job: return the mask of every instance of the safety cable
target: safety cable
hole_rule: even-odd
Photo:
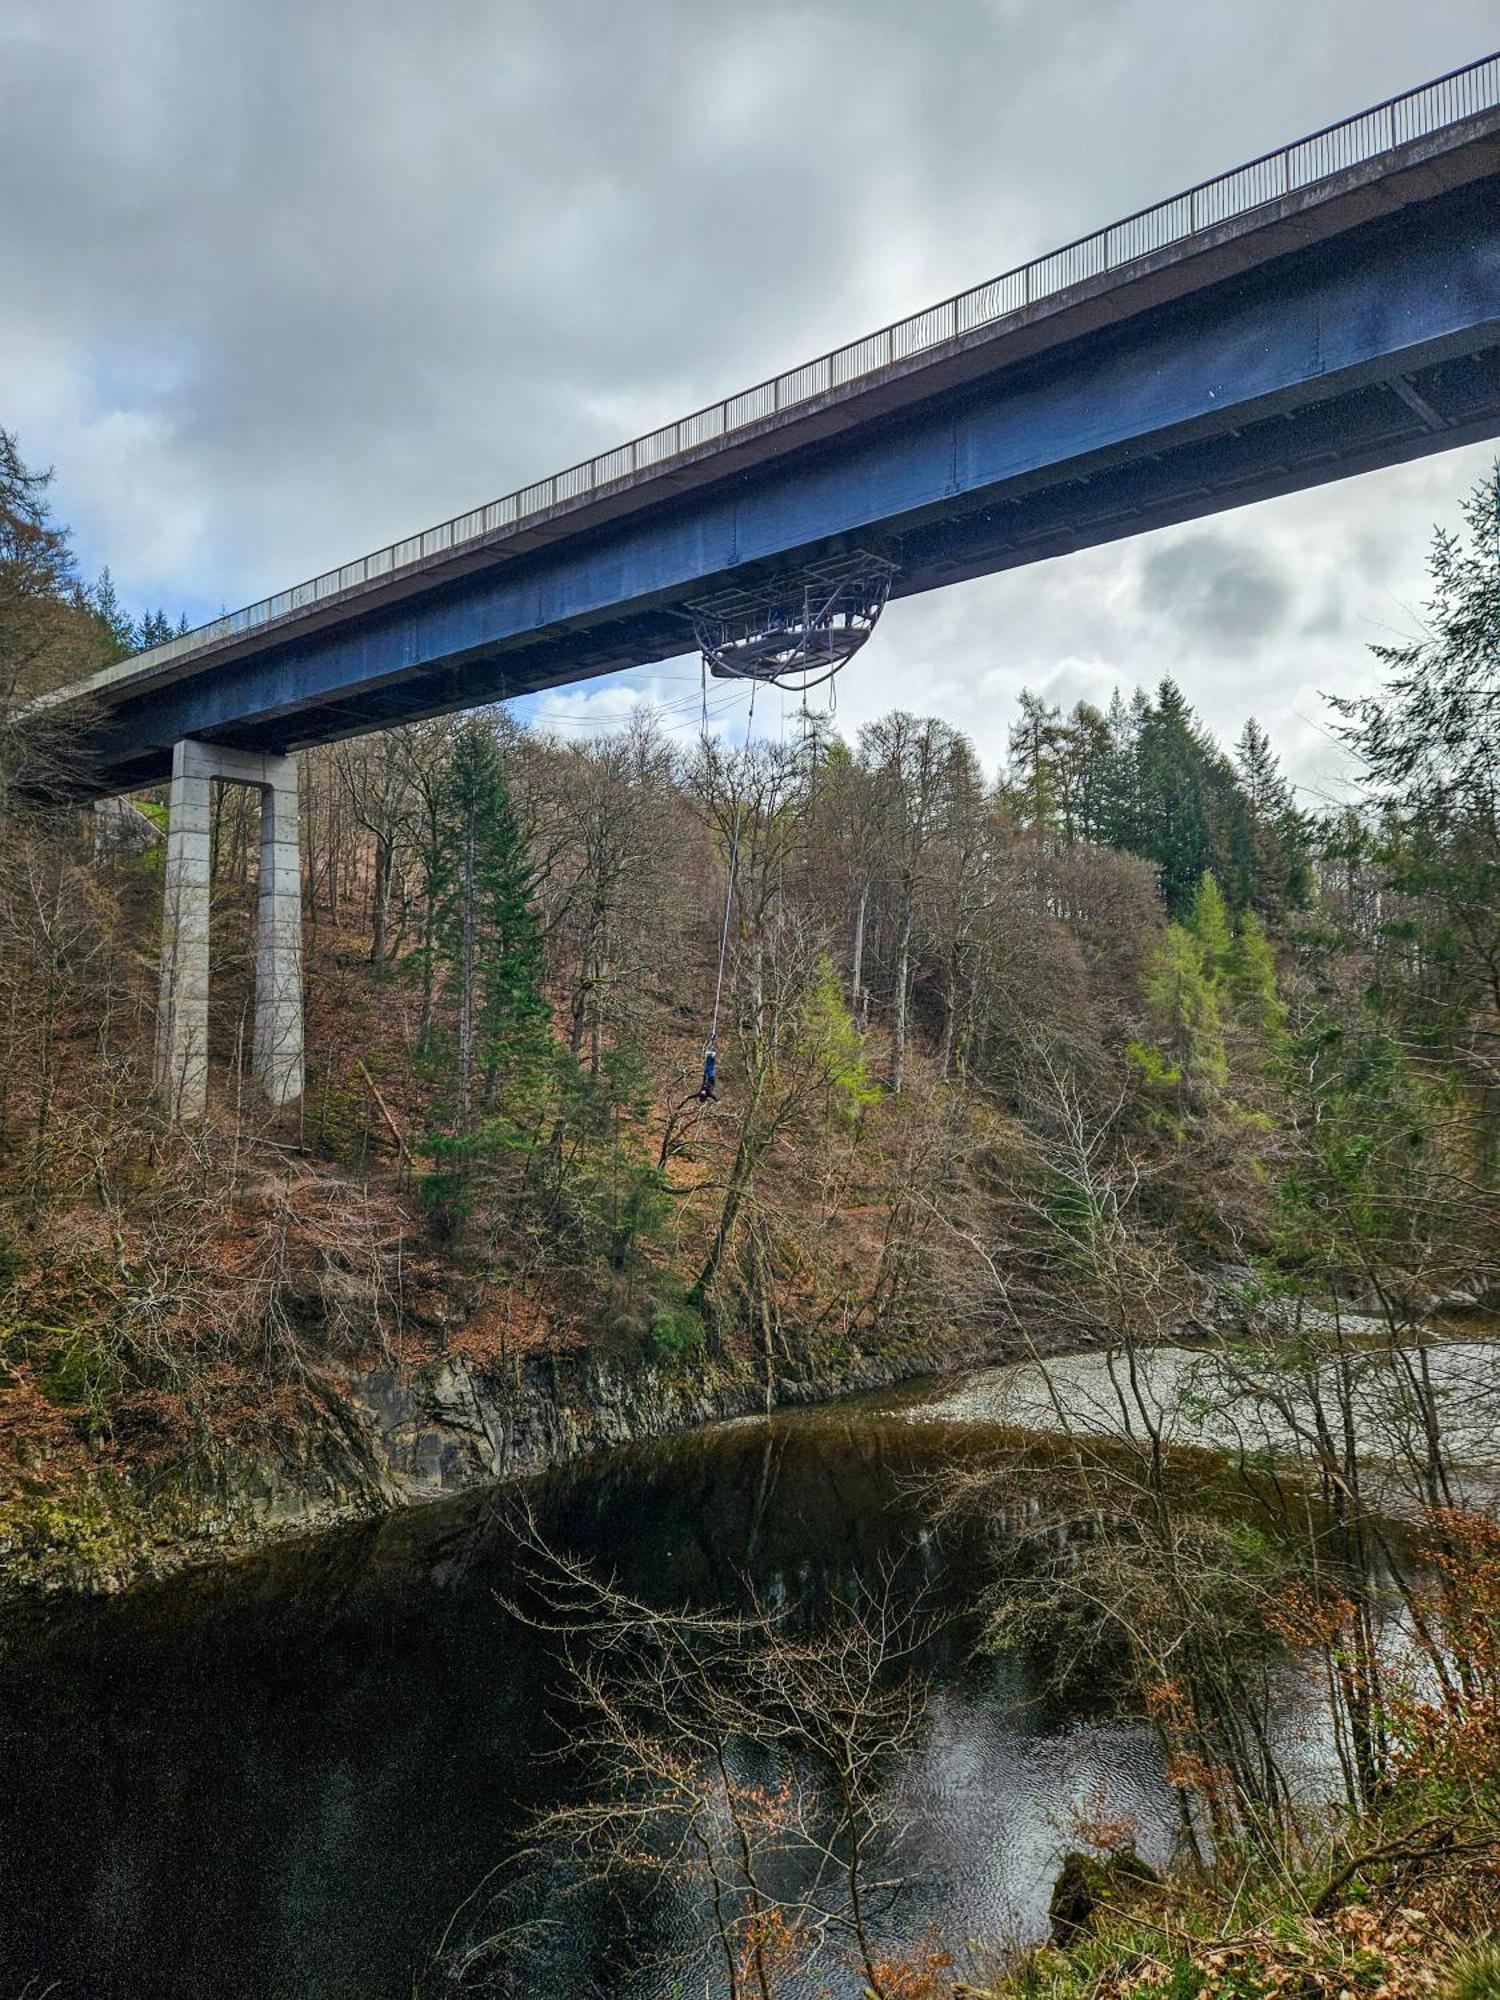
[[[732,834],[726,895],[721,932],[715,991],[710,1030],[705,1049],[707,1056],[716,1053],[716,1042],[727,955],[727,948],[736,878],[743,813],[743,797],[737,793]],[[751,743],[758,682],[752,679],[744,748],[748,754]]]
[[[705,1046],[703,1079],[700,1088],[686,1095],[670,1113],[662,1138],[658,1160],[658,1171],[665,1171],[680,1120],[690,1105],[698,1104],[700,1123],[706,1105],[716,1100],[716,1042],[727,957],[727,951],[743,819],[743,796],[738,794],[735,805],[724,912],[721,930],[714,1000],[710,1028]],[[701,733],[705,753],[709,747],[706,661],[704,662]],[[752,681],[744,747],[747,753],[752,743],[756,683]]]

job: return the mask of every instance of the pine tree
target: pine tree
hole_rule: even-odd
[[[1232,763],[1207,736],[1200,738],[1204,753],[1204,790],[1211,845],[1211,865],[1230,907],[1238,912],[1252,901],[1255,878],[1255,831],[1248,803]]]
[[[176,636],[177,630],[163,610],[158,609],[144,614],[135,631],[134,642],[136,650],[145,651],[166,643]]]
[[[1274,919],[1284,908],[1305,906],[1311,883],[1308,831],[1266,733],[1252,716],[1246,721],[1235,747],[1235,765],[1250,821],[1250,901],[1257,910]]]
[[[1080,700],[1060,729],[1056,762],[1058,798],[1065,842],[1070,848],[1076,840],[1103,841],[1111,815],[1114,752],[1110,726],[1106,717],[1094,706]]]
[[[477,720],[459,731],[439,799],[440,834],[435,859],[435,950],[447,968],[457,1023],[457,1121],[462,1130],[472,1123],[476,1081],[483,1079],[485,1107],[492,1105],[503,1076],[533,1065],[549,1046],[547,1005],[541,989],[541,934],[531,902],[532,877],[491,731]]]
[[[1417,933],[1428,962],[1440,968],[1444,1002],[1457,1016],[1482,1007],[1490,1024],[1500,1013],[1500,604],[1500,470],[1492,480],[1475,488],[1463,505],[1463,531],[1437,531],[1429,558],[1430,594],[1425,616],[1426,636],[1408,646],[1371,648],[1387,679],[1378,696],[1333,703],[1345,719],[1342,734],[1364,763],[1369,793],[1390,831],[1381,851],[1392,886],[1414,901]]]
[[[1252,813],[1258,822],[1269,823],[1290,806],[1290,794],[1267,734],[1253,716],[1247,718],[1235,747],[1235,759],[1240,778]]]
[[[1097,800],[1093,814],[1094,830],[1092,837],[1106,845],[1127,851],[1139,852],[1140,826],[1137,753],[1140,712],[1136,704],[1127,704],[1118,686],[1114,691],[1105,718],[1108,743],[1099,771]]]
[[[88,596],[89,606],[107,629],[113,647],[112,660],[124,659],[136,650],[136,629],[119,599],[109,569],[106,565]]]
[[[1136,744],[1140,821],[1135,849],[1159,867],[1162,891],[1169,915],[1180,920],[1189,912],[1202,875],[1215,861],[1205,779],[1206,755],[1189,706],[1172,679],[1164,679],[1142,720]]]
[[[1115,842],[1157,864],[1167,913],[1179,922],[1188,919],[1203,873],[1212,870],[1230,909],[1244,908],[1251,899],[1254,877],[1254,840],[1252,814],[1234,767],[1199,725],[1175,681],[1164,679],[1153,703],[1138,694],[1130,712],[1134,741],[1130,792],[1133,804],[1129,834]]]

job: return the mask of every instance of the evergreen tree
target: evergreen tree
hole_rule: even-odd
[[[1253,716],[1247,718],[1235,747],[1236,764],[1251,812],[1258,823],[1268,824],[1290,807],[1291,797],[1267,734]]]
[[[1106,716],[1089,703],[1080,701],[1062,726],[1056,760],[1060,813],[1065,841],[1070,847],[1075,840],[1106,841],[1112,813],[1114,751],[1110,725]]]
[[[1255,1029],[1274,1042],[1281,1037],[1286,1016],[1278,995],[1275,959],[1264,930],[1253,910],[1241,915],[1228,965],[1228,985],[1235,1016],[1244,1024]]]
[[[1244,907],[1251,899],[1254,876],[1254,835],[1250,808],[1233,766],[1197,723],[1192,710],[1173,680],[1163,680],[1153,703],[1138,695],[1131,711],[1134,740],[1131,777],[1132,811],[1128,834],[1115,842],[1157,864],[1167,913],[1179,921],[1187,920],[1203,873],[1212,870],[1231,910]]]
[[[1392,886],[1412,900],[1411,927],[1451,1021],[1481,1006],[1492,1024],[1500,1012],[1500,543],[1500,476],[1476,489],[1463,504],[1463,532],[1437,531],[1429,560],[1431,587],[1423,638],[1405,647],[1372,647],[1387,676],[1378,696],[1333,703],[1345,719],[1343,734],[1364,764],[1370,798],[1381,810],[1387,831],[1379,849]]]
[[[146,651],[170,641],[178,631],[162,609],[145,613],[136,628],[134,636],[135,651]]]
[[[1127,704],[1119,689],[1115,689],[1106,715],[1107,747],[1100,767],[1094,820],[1096,831],[1091,836],[1106,845],[1130,852],[1140,852],[1137,749],[1141,712],[1135,704]]]
[[[1110,736],[1111,745],[1117,754],[1125,755],[1134,750],[1135,731],[1131,706],[1126,702],[1120,689],[1117,685],[1113,690],[1106,716],[1106,721]]]
[[[1213,868],[1230,906],[1237,911],[1247,907],[1252,900],[1255,876],[1255,833],[1249,806],[1232,763],[1209,738],[1204,737],[1204,787],[1208,814]]]
[[[1235,767],[1250,821],[1250,901],[1257,910],[1273,918],[1287,908],[1304,906],[1311,886],[1308,831],[1266,733],[1253,716],[1247,720],[1235,747]]]
[[[112,647],[112,661],[126,658],[137,649],[136,629],[120,601],[109,569],[106,565],[88,596],[89,606],[107,629]]]
[[[1135,850],[1158,865],[1163,896],[1169,915],[1180,920],[1189,913],[1203,874],[1215,860],[1206,778],[1207,757],[1191,709],[1171,678],[1162,680],[1154,702],[1146,709],[1139,728],[1136,756],[1140,819]]]
[[[541,989],[541,934],[531,902],[532,877],[521,834],[512,811],[492,731],[480,720],[459,731],[438,803],[439,832],[434,871],[434,948],[448,971],[449,994],[457,1019],[457,1121],[461,1130],[472,1124],[476,1082],[482,1080],[485,1107],[492,1106],[502,1077],[530,1066],[549,1048],[549,1011]]]
[[[1444,1157],[1445,1121],[1441,1090],[1424,1080],[1397,1037],[1367,1008],[1346,1019],[1313,1012],[1300,1026],[1291,1044],[1292,1111],[1298,1149],[1278,1188],[1274,1230],[1276,1256],[1284,1268],[1337,1292],[1356,1273],[1367,1275],[1382,1268],[1419,1269],[1431,1261],[1436,1237],[1475,1206],[1472,1202],[1434,1201],[1435,1172],[1446,1194],[1453,1161]]]

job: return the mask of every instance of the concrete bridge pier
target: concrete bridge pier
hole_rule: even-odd
[[[253,1068],[273,1105],[297,1100],[303,1087],[302,962],[298,780],[294,757],[241,752],[187,737],[174,745],[166,865],[165,903],[156,1045],[157,1092],[174,1120],[199,1118],[206,1108],[211,866],[211,787],[215,782],[248,784],[261,792],[261,820]]]

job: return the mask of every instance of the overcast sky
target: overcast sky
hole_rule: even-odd
[[[1490,49],[1500,39],[1492,0],[833,0],[752,6],[677,0],[0,0],[0,420],[57,473],[56,498],[90,573],[108,562],[125,602],[206,618],[512,489]],[[902,602],[840,683],[839,720],[848,728],[896,703],[933,710],[970,732],[993,766],[1023,684],[1067,702],[1174,673],[1213,728],[1228,736],[1254,711],[1306,785],[1334,782],[1321,692],[1366,682],[1368,642],[1413,629],[1430,529],[1494,457],[1480,447]],[[534,708],[570,730],[619,716],[640,693],[690,698],[697,670],[686,661],[551,696]]]

